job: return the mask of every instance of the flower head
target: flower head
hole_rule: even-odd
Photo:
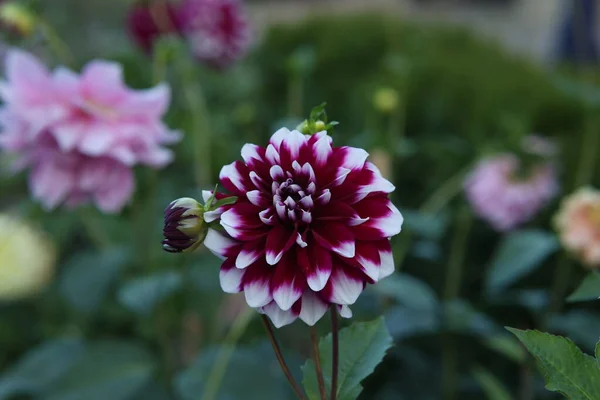
[[[32,296],[41,290],[50,280],[53,274],[55,261],[55,252],[53,247],[46,237],[33,227],[15,218],[0,214],[0,300],[14,300]]]
[[[530,165],[523,175],[519,175],[523,168],[522,162],[515,154],[505,153],[481,160],[470,174],[465,183],[466,196],[476,214],[491,224],[493,228],[499,231],[508,231],[529,220],[550,200],[555,197],[558,191],[558,183],[555,169],[549,161],[542,160]]]
[[[161,121],[169,102],[169,88],[164,84],[148,90],[134,91],[123,84],[121,65],[104,61],[93,61],[86,65],[80,75],[61,66],[51,73],[32,54],[12,49],[6,59],[6,81],[1,85],[0,95],[5,103],[0,112],[0,148],[17,156],[16,169],[31,168],[29,182],[32,193],[46,208],[51,209],[63,203],[73,206],[91,200],[104,212],[118,212],[131,197],[134,189],[133,166],[142,164],[157,168],[163,167],[171,161],[172,153],[162,145],[179,140],[179,134],[168,129]]]
[[[251,43],[252,36],[250,26],[244,9],[238,0],[184,0],[179,9],[179,17],[181,21],[183,34],[190,46],[192,52],[197,59],[217,68],[224,68],[245,55]]]
[[[333,147],[331,138],[325,130],[311,136],[283,128],[274,134],[265,148],[247,143],[242,149],[242,160],[221,168],[220,183],[239,200],[234,204],[225,206],[220,218],[220,225],[225,232],[210,228],[204,244],[224,260],[220,273],[221,286],[225,292],[234,293],[243,291],[248,305],[268,315],[277,327],[291,323],[298,317],[311,326],[320,319],[331,304],[336,305],[343,316],[351,316],[349,306],[355,302],[367,283],[375,283],[395,271],[389,239],[400,232],[403,217],[387,196],[395,189],[367,159],[367,151],[351,147]]]
[[[564,247],[578,256],[586,267],[592,268],[596,268],[600,267],[600,191],[589,187],[584,187],[564,199],[560,209],[554,219],[555,226],[558,232],[561,241]]]
[[[147,53],[151,52],[157,39],[164,35],[175,33],[176,34],[181,34],[181,23],[176,6],[166,0],[153,0],[146,4],[135,4],[129,12],[127,19],[128,30],[131,36],[138,46]]]

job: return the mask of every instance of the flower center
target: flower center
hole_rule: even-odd
[[[281,220],[298,225],[306,225],[312,223],[312,217],[311,212],[314,206],[313,197],[317,186],[311,182],[305,187],[295,182],[290,172],[286,172],[287,177],[280,181],[275,181],[272,186],[273,200],[274,205]]]

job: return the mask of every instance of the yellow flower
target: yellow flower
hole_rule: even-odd
[[[53,276],[56,254],[53,246],[43,234],[23,221],[0,213],[0,300],[15,300],[31,296],[37,293],[47,285]]]

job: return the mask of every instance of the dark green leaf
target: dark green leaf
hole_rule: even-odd
[[[0,381],[0,399],[9,398],[14,394],[23,393],[27,393],[36,394],[40,393],[66,373],[77,361],[79,357],[83,354],[84,348],[83,343],[77,339],[65,338],[47,342],[31,350],[27,353],[8,371],[4,375]]]
[[[393,298],[401,304],[411,308],[431,311],[437,309],[438,305],[438,301],[435,292],[425,283],[407,274],[400,273],[396,273],[383,280],[373,287],[377,293]]]
[[[235,348],[220,386],[216,400],[236,400],[240,399],[249,400],[279,399],[283,400],[292,398],[290,390],[269,345],[248,348]],[[180,373],[175,380],[176,390],[183,400],[196,400],[202,398],[206,385],[206,381],[214,365],[221,348],[210,348],[204,350],[191,367]]]
[[[526,331],[510,328],[506,328],[517,336],[537,360],[546,380],[546,388],[551,391],[559,392],[573,400],[595,400],[600,399],[600,366],[593,357],[581,352],[570,339],[530,330]]]
[[[499,334],[484,338],[484,344],[489,348],[503,355],[517,363],[523,363],[526,359],[526,352],[522,345],[513,336],[506,334]]]
[[[511,400],[513,398],[508,390],[498,378],[494,376],[491,372],[483,368],[478,366],[478,367],[473,368],[471,372],[476,381],[479,383],[486,396],[487,400]]]
[[[227,205],[235,204],[238,199],[237,197],[233,196],[225,198],[218,200],[210,207],[213,209],[215,209],[222,206]]]
[[[172,271],[166,271],[147,276],[133,279],[125,283],[120,289],[118,293],[119,302],[132,311],[144,315],[150,315],[158,303],[159,303],[181,287],[182,282],[181,275]]]
[[[68,262],[59,284],[62,295],[66,298],[73,307],[80,311],[88,313],[92,312],[98,307],[105,297],[111,285],[123,267],[128,261],[128,250],[124,248],[113,248],[99,253],[95,252],[88,252],[76,254]]]
[[[135,344],[123,342],[100,342],[89,346],[82,358],[74,366],[69,373],[56,383],[44,400],[128,400],[150,382],[156,366],[151,355],[143,348]]]
[[[377,365],[381,362],[387,351],[392,345],[392,339],[388,332],[383,317],[370,322],[359,323],[355,322],[349,327],[342,329],[339,333],[339,353],[338,388],[337,392],[339,400],[351,400],[356,399],[362,390],[361,381],[371,374]],[[320,340],[319,347],[325,383],[328,394],[330,391],[331,383],[330,379],[332,367],[331,355],[332,351],[331,333]],[[303,385],[310,399],[319,399],[319,393],[314,364],[314,360],[308,360],[303,367]]]
[[[600,273],[594,271],[588,274],[579,286],[567,299],[568,302],[574,302],[594,300],[600,298]]]
[[[546,258],[558,249],[558,243],[554,235],[540,230],[526,230],[524,231],[517,231],[506,236],[497,250],[492,260],[489,271],[486,278],[486,288],[489,294],[496,294],[530,272],[541,265]]]

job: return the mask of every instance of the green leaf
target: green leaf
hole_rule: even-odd
[[[215,209],[222,206],[228,205],[235,204],[238,199],[237,197],[233,196],[225,198],[218,200],[213,204],[211,205],[210,209]]]
[[[507,334],[492,335],[494,336],[485,337],[484,344],[489,348],[503,355],[517,363],[521,363],[525,361],[527,356],[526,352],[522,345],[512,336]]]
[[[291,398],[291,390],[288,383],[285,379],[273,354],[271,346],[266,343],[262,345],[253,347],[237,347],[233,353],[226,370],[215,400],[236,400],[240,399],[249,400],[280,399],[282,400]],[[214,347],[204,350],[191,366],[177,375],[175,382],[176,391],[182,400],[194,400],[201,399],[206,388],[207,379],[222,348]],[[286,361],[292,366],[289,356],[286,354]],[[261,364],[256,364],[259,359]]]
[[[118,293],[119,302],[132,311],[144,315],[150,315],[158,303],[159,303],[181,287],[182,282],[181,275],[172,271],[166,271],[147,276],[133,279],[125,283],[120,289]]]
[[[391,297],[407,307],[412,308],[432,311],[438,309],[438,300],[434,291],[425,283],[407,274],[400,273],[396,273],[383,280],[373,287],[376,292],[382,295]]]
[[[375,368],[382,360],[386,352],[392,345],[392,339],[387,330],[383,317],[370,322],[355,323],[339,332],[339,356],[338,383],[338,400],[351,400],[356,399],[362,390],[361,381],[371,374]],[[332,361],[331,357],[332,349],[332,342],[331,333],[320,340],[319,348],[326,390],[330,393],[331,381]],[[314,361],[309,359],[303,367],[303,385],[310,399],[319,399],[319,393]]]
[[[476,381],[480,384],[488,400],[512,400],[512,397],[510,393],[500,380],[487,370],[483,368],[478,366],[473,368],[471,372]]]
[[[29,351],[11,368],[6,372],[0,381],[0,399],[10,398],[14,395],[19,394],[39,394],[49,386],[60,378],[74,365],[82,354],[84,349],[83,344],[79,339],[64,338],[47,342]]]
[[[94,252],[86,252],[80,253],[74,256],[68,261],[59,283],[60,291],[63,296],[73,307],[82,312],[89,313],[93,312],[101,303],[104,299],[111,285],[114,281],[123,267],[128,261],[129,254],[127,249],[118,247],[109,249],[100,253]]]
[[[515,334],[537,360],[546,380],[546,389],[555,392],[559,392],[572,400],[595,400],[600,399],[600,366],[593,357],[583,353],[570,339],[530,330],[525,331],[512,328],[507,328],[511,332]]]
[[[517,231],[505,237],[496,252],[492,260],[489,271],[486,278],[486,288],[489,294],[496,294],[504,289],[522,277],[533,271],[537,267],[539,267],[546,258],[558,249],[558,243],[554,235],[540,230],[526,230],[522,231]]]
[[[567,298],[567,302],[576,302],[594,300],[600,298],[600,273],[596,272],[591,272],[586,276],[582,282],[574,292]]]
[[[151,381],[155,366],[152,356],[143,348],[135,344],[124,342],[108,341],[96,343],[90,346],[83,356],[63,378],[54,385],[50,393],[42,399],[46,400],[128,400]]]

